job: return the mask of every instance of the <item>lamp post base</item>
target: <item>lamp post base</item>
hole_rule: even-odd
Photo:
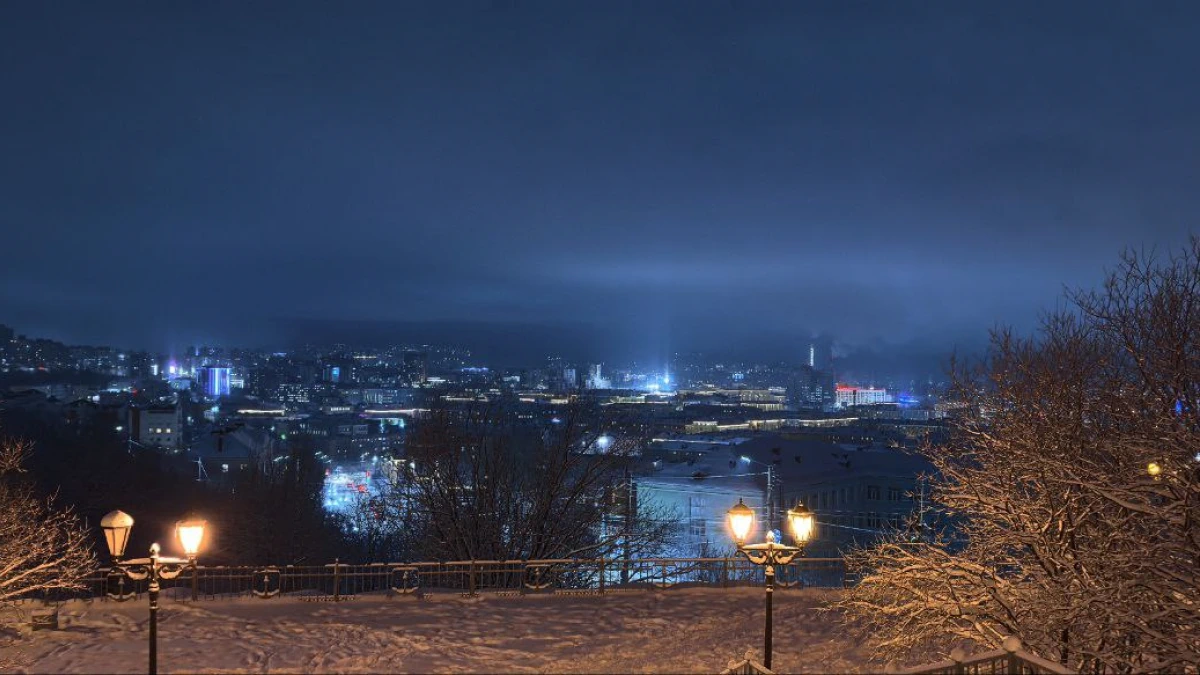
[[[765,601],[766,624],[765,628],[764,647],[764,660],[763,665],[770,671],[772,664],[773,611],[774,573],[773,565],[767,565],[765,571],[766,578]]]

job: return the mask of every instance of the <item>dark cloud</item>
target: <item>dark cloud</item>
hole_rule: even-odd
[[[649,3],[205,3],[9,3],[0,8],[0,222],[6,254],[0,273],[0,319],[31,333],[132,344],[288,340],[309,321],[375,322],[392,327],[437,321],[437,334],[526,335],[525,347],[560,338],[591,350],[638,354],[698,347],[789,350],[816,329],[862,345],[880,339],[947,349],[1002,322],[1030,328],[1066,285],[1093,285],[1124,245],[1182,245],[1198,203],[1193,178],[1200,173],[1200,60],[1193,47],[1200,11],[1194,3]]]

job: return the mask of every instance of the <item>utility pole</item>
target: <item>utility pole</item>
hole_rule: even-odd
[[[768,531],[775,529],[775,522],[776,510],[775,505],[774,472],[774,468],[773,464],[768,464],[767,477],[767,493],[766,497],[768,506],[767,513],[768,517],[767,526]]]
[[[627,486],[626,505],[624,517],[623,550],[624,562],[621,573],[621,584],[629,583],[630,573],[629,567],[632,556],[632,549],[631,538],[633,534],[637,509],[637,493],[636,482],[630,472],[626,471],[625,476]]]
[[[198,469],[197,478],[197,482],[202,482],[208,478],[206,470],[203,463],[203,458],[198,455],[196,461]]]
[[[918,522],[918,536],[923,539],[925,535],[925,515],[926,511],[925,496],[925,491],[926,483],[923,477],[917,479],[918,481],[920,490],[919,497]]]

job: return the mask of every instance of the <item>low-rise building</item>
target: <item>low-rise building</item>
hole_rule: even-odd
[[[758,437],[729,450],[729,461],[747,470],[766,471],[775,482],[770,492],[777,523],[781,522],[784,512],[801,501],[817,515],[817,535],[809,547],[810,555],[836,555],[849,546],[876,538],[889,530],[908,527],[921,501],[923,490],[919,477],[934,470],[932,466],[921,457],[898,450],[875,446],[859,449],[825,441],[771,434]]]
[[[182,447],[184,435],[182,411],[176,406],[155,406],[153,407],[130,407],[129,412],[129,433],[132,440],[146,446],[177,450]]]
[[[886,389],[870,387],[861,387],[846,385],[838,385],[836,389],[835,406],[841,408],[854,406],[888,404],[893,402],[892,396],[888,394]]]

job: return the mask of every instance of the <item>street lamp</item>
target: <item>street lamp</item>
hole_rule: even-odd
[[[122,560],[134,520],[129,514],[116,510],[103,517],[100,524],[105,536],[106,543],[113,561],[113,569],[135,582],[149,578],[148,594],[150,606],[149,623],[149,674],[155,675],[157,671],[157,620],[159,581],[177,578],[186,568],[196,569],[196,557],[202,545],[206,524],[204,520],[190,519],[176,524],[176,534],[186,554],[186,558],[165,557],[159,555],[160,547],[158,543],[151,544],[149,558]]]
[[[787,519],[797,546],[790,546],[776,542],[774,532],[768,529],[765,543],[755,544],[744,544],[754,524],[754,512],[740,500],[727,514],[729,525],[739,552],[754,565],[764,566],[766,582],[766,621],[764,643],[764,667],[771,669],[773,620],[772,602],[775,578],[775,565],[786,565],[802,554],[804,546],[811,540],[815,529],[814,514],[801,504],[787,512]]]

